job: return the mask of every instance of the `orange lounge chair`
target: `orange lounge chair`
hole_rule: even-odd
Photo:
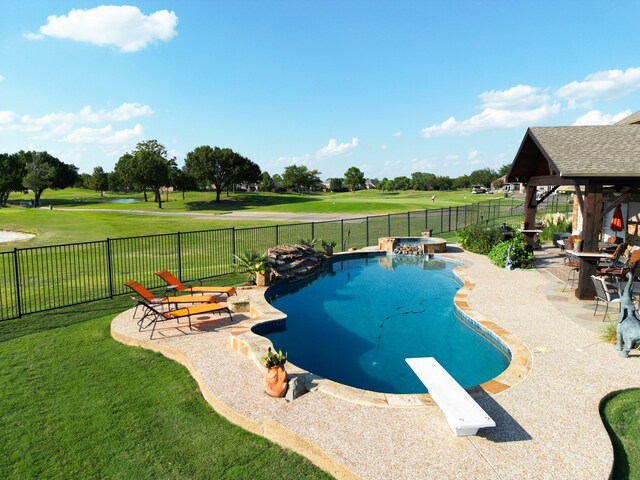
[[[182,296],[164,296],[158,297],[139,283],[131,280],[125,284],[146,301],[148,304],[161,305],[165,304],[170,306],[174,305],[176,309],[178,304],[187,303],[216,303],[215,297],[211,296],[198,295]]]
[[[179,319],[187,316],[189,324],[189,329],[193,330],[191,322],[191,315],[197,315],[208,314],[216,312],[220,313],[225,312],[229,314],[229,319],[232,319],[231,313],[228,307],[215,303],[205,304],[188,307],[166,311],[157,310],[153,305],[144,300],[139,300],[137,304],[146,310],[142,318],[138,323],[140,332],[150,325],[153,325],[150,337],[152,339],[158,322],[175,319],[179,324]],[[146,318],[150,319],[148,323],[143,326],[143,322]]]
[[[192,286],[184,284],[180,280],[167,270],[163,270],[155,273],[169,285],[169,289],[179,292],[197,293],[206,294],[225,294],[228,296],[234,295],[236,291],[235,287],[221,286]]]

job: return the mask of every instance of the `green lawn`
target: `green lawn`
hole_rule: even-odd
[[[156,353],[123,345],[110,338],[109,328],[112,318],[131,304],[127,298],[121,298],[0,322],[0,479],[43,478],[205,478],[220,479],[331,478],[299,455],[284,450],[267,440],[249,433],[223,419],[204,401],[195,382],[184,367]]]
[[[45,190],[42,199],[44,205],[54,205],[52,211],[48,208],[28,209],[13,205],[0,211],[0,229],[32,233],[37,236],[30,240],[0,244],[0,251],[37,246],[71,243],[134,236],[236,227],[240,228],[276,224],[269,221],[235,221],[181,217],[129,215],[125,211],[138,210],[154,212],[159,210],[153,202],[126,204],[104,203],[108,200],[127,198],[136,198],[142,201],[142,194],[118,195],[106,194],[103,199],[95,191],[78,189]],[[187,192],[187,201],[182,201],[181,194],[170,194],[171,201],[165,204],[163,211],[181,213],[220,213],[232,211],[265,211],[299,213],[358,213],[364,216],[454,207],[480,201],[497,203],[498,195],[472,195],[467,191],[436,192],[436,202],[432,204],[431,195],[435,192],[394,192],[360,191],[355,193],[319,193],[300,195],[295,194],[251,193],[223,196],[219,205],[212,201],[215,195],[211,192]],[[33,196],[13,193],[10,198],[10,202],[27,201]],[[123,210],[122,214],[109,211],[101,212],[81,211],[88,208]],[[512,202],[507,199],[501,199],[504,206]],[[74,211],[61,211],[69,207]]]
[[[631,479],[640,479],[640,389],[632,389],[615,394],[606,400],[601,407],[602,416],[613,443],[615,459],[612,478],[616,480]]]
[[[315,192],[302,195],[294,193],[254,193],[222,194],[220,203],[215,203],[215,192],[187,192],[185,201],[180,193],[169,193],[169,202],[163,203],[163,210],[185,212],[203,211],[218,213],[241,210],[304,213],[350,213],[375,214],[397,213],[428,208],[441,208],[497,199],[499,195],[473,195],[466,190],[435,192],[429,191],[386,192],[375,190],[364,190],[356,192],[328,193]],[[42,197],[42,205],[69,208],[90,208],[128,210],[159,210],[154,202],[144,202],[142,193],[116,194],[105,193],[101,198],[97,192],[81,189],[45,190]],[[12,193],[9,202],[30,201],[34,198],[32,194]],[[139,200],[135,203],[110,203],[124,198]],[[431,196],[436,194],[436,200],[432,203]],[[163,194],[163,201],[167,198]]]

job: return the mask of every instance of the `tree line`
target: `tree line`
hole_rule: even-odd
[[[260,191],[280,191],[288,189],[303,193],[324,188],[319,171],[302,165],[288,165],[281,174],[270,175],[251,160],[228,148],[213,147],[206,145],[200,146],[187,153],[183,168],[178,167],[175,157],[169,158],[166,148],[156,140],[147,140],[137,144],[135,149],[122,155],[111,172],[105,172],[101,166],[95,167],[92,174],[79,174],[76,166],[64,163],[46,152],[22,151],[12,154],[0,154],[0,206],[6,206],[9,195],[12,191],[32,190],[34,194],[34,206],[39,206],[42,193],[46,188],[61,189],[73,186],[92,189],[102,193],[107,190],[117,191],[142,191],[146,202],[150,192],[153,196],[153,200],[162,209],[162,189],[172,188],[182,193],[184,199],[186,191],[215,188],[215,202],[220,202],[221,192],[230,192],[236,185],[256,183]],[[410,177],[399,176],[392,179],[372,180],[377,188],[383,190],[445,190],[482,185],[487,186],[506,173],[511,165],[505,165],[497,171],[488,168],[477,170],[468,175],[454,178],[422,172],[413,172]],[[357,190],[365,187],[365,174],[358,168],[353,166],[348,168],[342,177],[327,179],[327,189],[331,191]]]

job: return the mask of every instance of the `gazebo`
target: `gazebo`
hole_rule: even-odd
[[[534,226],[537,206],[544,198],[536,200],[537,186],[552,187],[547,194],[562,186],[573,185],[582,217],[583,251],[597,253],[599,237],[603,223],[603,216],[618,205],[636,198],[640,188],[640,111],[614,125],[602,126],[534,127],[527,130],[506,179],[509,182],[521,182],[527,185],[524,208],[524,222]],[[590,277],[595,271],[595,264],[582,259],[576,296],[580,298],[593,298],[594,291]],[[610,200],[605,211],[605,196]],[[534,238],[530,238],[531,246]]]

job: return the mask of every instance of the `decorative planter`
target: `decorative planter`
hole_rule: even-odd
[[[283,365],[278,365],[270,368],[266,368],[264,374],[265,392],[269,395],[275,397],[284,397],[288,388],[287,375],[286,371]]]
[[[332,256],[333,254],[333,246],[332,246],[327,245],[323,247],[326,255],[328,256]]]
[[[269,284],[269,273],[266,274],[256,273],[256,277],[255,281],[257,286],[262,286],[262,287],[270,285]]]

